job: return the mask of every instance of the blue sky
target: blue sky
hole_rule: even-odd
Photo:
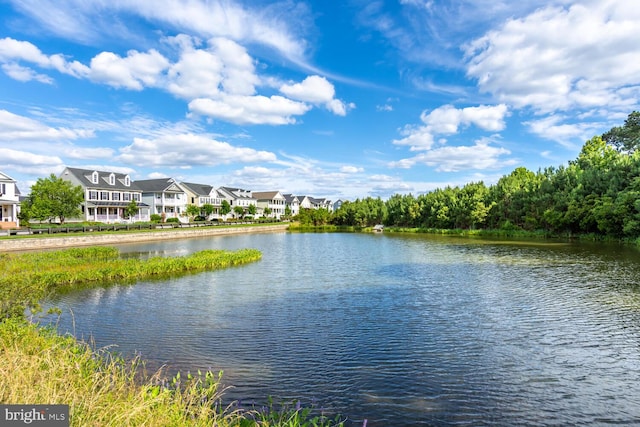
[[[16,179],[24,194],[37,179],[61,172],[65,166],[127,172],[135,179],[170,177],[183,181],[341,199],[423,192],[483,180],[488,186],[520,165],[532,170],[561,165],[575,158],[586,140],[622,123],[630,112],[639,109],[640,81],[640,9],[630,0],[445,0],[240,1],[192,0],[0,0],[0,170]]]

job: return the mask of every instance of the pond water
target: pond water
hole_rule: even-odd
[[[640,252],[617,246],[557,243],[493,241],[406,234],[278,233],[202,238],[118,246],[129,256],[182,255],[207,248],[257,248],[263,252],[262,261],[240,267],[164,280],[76,292],[46,302],[63,310],[58,328],[128,356],[138,354],[153,367],[168,365],[173,371],[223,370],[229,398],[261,404],[271,395],[275,401],[295,399],[348,417],[348,425],[389,426],[443,425],[527,425],[640,424]]]

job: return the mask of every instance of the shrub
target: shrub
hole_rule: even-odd
[[[150,220],[153,222],[158,223],[162,221],[162,219],[161,215],[157,214],[151,214],[150,216]]]

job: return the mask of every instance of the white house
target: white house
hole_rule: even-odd
[[[221,217],[220,210],[223,199],[214,187],[210,185],[193,183],[181,182],[180,184],[187,194],[187,204],[196,206],[201,208],[205,205],[211,205],[215,208],[209,219],[220,219]]]
[[[333,206],[330,200],[323,198],[316,198],[309,196],[297,196],[300,202],[300,208],[313,209],[325,209],[330,212],[334,211],[333,210]]]
[[[227,200],[231,207],[232,211],[231,213],[235,216],[234,210],[237,205],[244,209],[245,213],[250,205],[255,205],[257,209],[257,200],[252,196],[252,192],[248,190],[238,188],[226,187],[220,187],[217,191],[223,199]]]
[[[84,192],[84,201],[81,205],[83,220],[107,223],[123,222],[126,218],[125,211],[132,201],[136,202],[138,209],[137,215],[127,220],[136,221],[149,221],[149,207],[142,202],[142,191],[130,180],[130,175],[108,171],[101,171],[66,167],[59,177],[81,187]]]
[[[150,214],[162,215],[165,219],[170,218],[177,218],[182,222],[189,222],[186,216],[187,196],[186,190],[172,178],[162,178],[160,179],[137,180],[133,183],[142,191],[142,202],[149,206]]]
[[[298,197],[291,194],[284,194],[285,200],[285,206],[289,206],[290,214],[293,216],[299,215],[298,214],[300,210],[300,201]]]
[[[278,191],[269,191],[265,192],[252,192],[253,199],[256,199],[258,211],[259,214],[263,214],[266,207],[269,208],[271,212],[268,216],[273,218],[280,219],[281,216],[284,215],[286,203],[286,198]]]
[[[0,229],[19,228],[19,222],[18,215],[20,211],[20,201],[19,203],[20,192],[16,185],[16,181],[4,173],[0,172]]]

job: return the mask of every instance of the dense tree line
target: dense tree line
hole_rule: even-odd
[[[344,203],[330,218],[322,218],[335,224],[364,227],[382,223],[389,226],[449,229],[489,229],[541,231],[563,234],[589,234],[632,239],[640,238],[640,129],[640,113],[632,112],[622,126],[613,128],[601,136],[596,136],[586,142],[576,160],[570,161],[566,166],[550,167],[534,172],[520,166],[494,184],[487,187],[483,182],[470,183],[460,187],[448,187],[415,196],[411,194],[397,194],[384,201],[378,198],[366,198]]]

